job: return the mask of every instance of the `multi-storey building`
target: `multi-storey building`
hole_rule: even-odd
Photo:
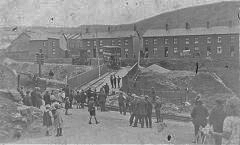
[[[29,60],[33,61],[35,58],[35,54],[41,49],[44,54],[46,59],[51,58],[64,58],[66,55],[67,48],[67,44],[66,40],[63,35],[56,35],[38,32],[27,31],[29,32],[24,32],[19,35],[16,39],[12,41],[10,45],[7,49],[6,55],[11,58],[21,60]]]
[[[139,37],[135,31],[108,31],[106,32],[87,33],[81,34],[68,34],[64,36],[67,38],[68,47],[70,51],[71,54],[75,54],[79,52],[80,51],[77,50],[82,49],[86,50],[89,58],[96,58],[99,50],[99,54],[101,57],[102,53],[102,47],[107,46],[118,46],[122,48],[122,57],[125,58],[129,58],[136,57],[138,53],[140,45],[139,41]]]
[[[187,23],[185,28],[168,29],[168,27],[166,24],[166,29],[153,29],[147,30],[143,36],[143,51],[147,54],[149,58],[160,58],[171,59],[188,57],[197,58],[195,57],[201,58],[224,59],[232,60],[239,62],[239,35],[240,31],[239,27],[235,26],[216,26],[212,27],[190,28]]]

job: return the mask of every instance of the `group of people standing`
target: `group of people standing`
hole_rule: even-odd
[[[198,96],[195,101],[195,105],[191,113],[191,115],[194,127],[195,138],[193,142],[198,144],[199,140],[199,134],[200,128],[204,128],[208,125],[213,129],[209,131],[209,133],[214,139],[214,141],[215,145],[220,145],[222,144],[222,140],[223,138],[227,140],[227,144],[231,145],[235,145],[240,144],[240,99],[237,97],[232,97],[230,98],[226,101],[219,99],[216,100],[216,106],[212,109],[210,113],[209,113],[207,108],[204,106],[200,96]]]
[[[120,88],[120,84],[121,78],[118,76],[117,78],[115,75],[111,75],[110,78],[111,87],[114,88],[118,88],[116,87]]]
[[[120,114],[126,115],[126,111],[128,110],[130,114],[129,122],[129,126],[137,127],[138,123],[140,123],[142,129],[143,127],[144,129],[144,122],[146,123],[146,127],[148,128],[152,128],[152,111],[154,107],[157,118],[157,122],[155,123],[162,122],[163,122],[163,120],[160,114],[160,112],[162,105],[162,101],[161,103],[159,97],[154,97],[154,100],[153,98],[146,95],[141,95],[140,97],[134,94],[128,94],[127,97],[123,97],[123,93],[121,92],[120,91],[118,99]]]

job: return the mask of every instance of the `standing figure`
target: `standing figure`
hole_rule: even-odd
[[[152,86],[150,96],[153,104],[154,102],[155,104],[156,98],[156,92],[154,86],[153,88]]]
[[[137,123],[140,121],[141,122],[140,106],[140,102],[139,98],[137,98],[135,104],[134,110],[133,110],[135,114],[134,117],[135,118],[133,127],[137,127]]]
[[[196,75],[198,73],[199,65],[197,61],[196,64],[196,71],[195,69]]]
[[[45,101],[45,105],[49,104],[50,106],[51,104],[50,94],[49,91],[46,91],[46,92],[43,97],[44,101]]]
[[[85,90],[81,90],[80,99],[81,104],[81,108],[84,109],[84,104],[86,101],[86,95],[84,91]]]
[[[68,110],[70,107],[70,102],[68,97],[66,97],[65,104],[65,115],[68,115]]]
[[[46,136],[50,136],[51,135],[50,132],[50,128],[52,127],[53,123],[53,117],[51,109],[50,111],[50,106],[48,103],[46,106],[46,110],[44,110],[43,119],[43,126],[46,126],[47,127]]]
[[[152,128],[152,107],[153,109],[152,104],[149,100],[147,95],[145,98],[145,100],[147,104],[146,107],[147,105],[146,109],[147,108],[146,110],[147,114],[147,118],[146,125],[147,129],[148,127],[151,128]]]
[[[125,111],[125,106],[124,101],[125,103],[125,97],[124,99],[123,94],[121,91],[118,98],[119,108],[120,114],[124,113]],[[126,115],[125,113],[124,115]]]
[[[116,88],[116,85],[117,81],[116,83],[117,79],[115,75],[114,76],[113,78],[114,88]]]
[[[89,123],[89,124],[93,124],[91,123],[92,115],[94,117],[96,124],[100,123],[97,121],[96,115],[96,111],[95,107],[96,109],[94,99],[95,98],[91,97],[88,103],[88,110],[90,114]]]
[[[62,136],[62,131],[63,121],[62,116],[60,112],[60,105],[59,104],[55,104],[55,108],[57,110],[55,110],[53,115],[54,117],[54,124],[57,131],[57,132],[56,136]]]
[[[32,104],[35,108],[37,105],[37,97],[36,99],[37,95],[37,92],[36,94],[37,90],[37,87],[35,87],[33,91],[31,93]]]
[[[36,89],[36,107],[39,108],[40,108],[40,107],[42,104],[42,96],[40,90],[40,89],[38,86]]]
[[[144,120],[147,122],[148,122],[147,117],[147,102],[144,100],[142,98],[139,104],[139,109],[140,119],[139,117],[141,124],[141,128],[144,128]],[[147,124],[149,123],[145,123]]]
[[[107,83],[104,85],[104,88],[106,96],[110,95],[109,94],[109,87]]]
[[[89,87],[87,91],[86,92],[87,97],[88,101],[87,102],[89,101],[92,96],[92,91],[90,87]]]
[[[121,79],[118,75],[117,82],[118,84],[118,88],[120,88],[120,83]]]
[[[49,75],[49,79],[53,79],[54,73],[52,70],[50,70]]]
[[[69,108],[72,109],[73,107],[73,102],[74,94],[74,90],[72,90],[70,91],[69,100],[70,103]]]
[[[213,127],[213,131],[219,133],[223,133],[223,127],[224,119],[226,118],[226,114],[224,108],[224,104],[223,100],[218,99],[217,101],[216,99],[216,105],[212,110],[209,116],[209,124]],[[214,136],[215,144],[216,145],[221,145],[222,143],[222,137],[220,136]]]
[[[28,106],[32,106],[32,101],[30,93],[30,91],[26,91],[26,95],[23,100],[24,105]]]
[[[77,103],[77,107],[75,108],[80,109],[81,97],[80,92],[78,90],[75,98]]]
[[[110,78],[111,87],[114,88],[113,85],[113,75],[111,75]]]
[[[101,110],[101,112],[105,111],[105,109],[106,97],[103,89],[102,87],[100,90],[100,92],[98,98]]]
[[[196,101],[196,105],[193,109],[191,113],[191,115],[193,122],[195,133],[195,137],[196,137],[194,141],[195,144],[195,142],[197,143],[199,139],[197,135],[198,135],[199,131],[200,126],[201,127],[204,128],[207,124],[207,118],[209,115],[207,108],[203,106],[203,102],[201,100],[197,100],[199,101]]]
[[[130,122],[129,126],[133,126],[132,125],[134,118],[136,118],[136,110],[137,112],[136,107],[136,98],[134,98],[130,101],[129,111],[130,113],[129,124]],[[134,95],[132,96],[134,97]]]
[[[155,104],[155,111],[157,120],[156,123],[163,122],[163,119],[161,117],[161,111],[162,103],[161,102],[157,100]]]

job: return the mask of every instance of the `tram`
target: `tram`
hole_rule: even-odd
[[[119,69],[121,64],[121,47],[117,46],[103,46],[102,48],[103,52],[103,56],[104,62],[105,63],[107,64],[109,68],[115,69]]]

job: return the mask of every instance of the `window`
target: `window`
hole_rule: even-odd
[[[46,46],[46,42],[43,42],[43,46]]]
[[[174,44],[177,44],[177,38],[174,38],[173,41]]]
[[[125,57],[128,58],[128,49],[125,49]]]
[[[121,40],[118,40],[118,45],[121,46]]]
[[[164,44],[168,44],[168,39],[166,37],[164,40]]]
[[[185,41],[186,44],[189,44],[189,38],[186,38]]]
[[[178,48],[176,46],[174,49],[174,53],[177,53],[178,52]]]
[[[218,43],[221,43],[222,36],[221,38],[219,35],[218,39]]]
[[[90,46],[90,41],[87,41],[87,46]]]
[[[154,39],[153,41],[155,46],[157,43],[157,39]]]
[[[217,54],[222,54],[222,48],[223,47],[219,46],[217,48]]]
[[[211,37],[207,37],[207,43],[210,44],[211,42]]]
[[[97,46],[96,40],[94,40],[94,46]]]
[[[199,47],[197,46],[195,46],[194,49],[195,51],[199,51]]]
[[[157,50],[157,48],[154,48],[153,50],[153,54],[156,54]]]
[[[231,40],[229,41],[234,42],[235,41],[235,37],[233,36],[231,36]]]
[[[234,52],[235,54],[234,50],[234,46],[231,46],[230,49],[230,56],[233,57],[234,57]]]
[[[100,40],[100,46],[103,46],[103,42],[104,41]]]
[[[128,44],[128,40],[125,40],[124,43],[125,46],[129,45]]]
[[[183,51],[183,56],[185,56],[190,55],[190,51],[189,47],[185,47],[185,49]]]
[[[211,54],[211,49],[209,45],[207,48],[207,56],[210,56]]]
[[[145,40],[145,44],[148,45],[148,40]]]
[[[88,53],[91,53],[91,50],[87,50]]]
[[[164,52],[164,56],[167,57],[168,57],[168,47],[165,47]]]
[[[199,42],[197,37],[193,39],[195,40],[194,43],[196,44],[200,43]]]
[[[55,42],[53,40],[52,45],[53,46],[55,46]]]
[[[113,39],[112,41],[112,45],[115,45],[115,41]]]
[[[52,48],[52,54],[55,55],[56,54],[55,49],[56,48]]]

